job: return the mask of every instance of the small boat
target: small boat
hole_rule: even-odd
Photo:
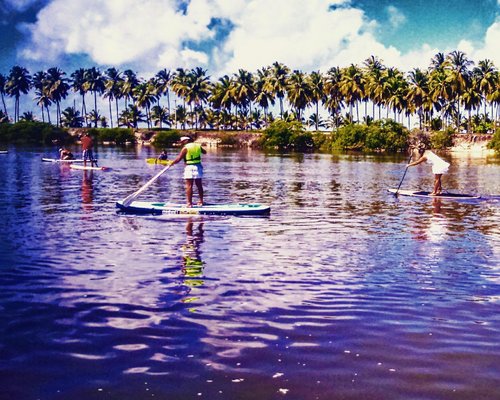
[[[408,196],[424,198],[450,199],[459,200],[463,200],[480,199],[481,196],[470,194],[465,194],[444,192],[438,195],[430,195],[430,192],[426,191],[402,190],[392,189],[388,189],[388,191],[394,194],[405,196]]]
[[[0,150],[0,154],[8,154],[8,151],[6,150]]]
[[[146,158],[146,162],[149,164],[153,164],[168,165],[172,163],[172,160],[159,160],[156,158]]]
[[[47,158],[42,158],[43,163],[44,162],[61,163],[83,163],[84,160],[82,159],[71,159],[67,160],[63,159]]]
[[[81,170],[85,170],[104,171],[108,171],[112,169],[108,167],[91,166],[89,165],[86,166],[82,165],[77,165],[71,164],[70,167],[72,169]]]
[[[122,201],[118,201],[115,206],[122,212],[134,214],[146,214],[159,215],[163,214],[188,215],[270,215],[270,207],[262,204],[244,204],[240,203],[224,204],[207,204],[200,206],[187,207],[182,204],[177,204],[161,202],[156,202],[134,201],[128,206],[124,206]]]

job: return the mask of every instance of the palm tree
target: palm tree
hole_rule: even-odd
[[[27,94],[31,87],[31,77],[27,69],[23,67],[18,66],[14,66],[10,71],[7,81],[5,85],[5,90],[8,95],[15,98],[14,122],[17,122],[19,118],[19,100],[21,94]]]
[[[60,119],[61,115],[60,103],[67,97],[70,86],[68,83],[68,79],[64,77],[66,74],[58,68],[52,67],[47,70],[46,77],[46,88],[48,92],[49,98],[56,103],[56,125],[59,126]]]
[[[74,108],[76,107],[67,107],[66,109],[62,111],[61,122],[62,126],[67,127],[73,128],[77,128],[82,127],[84,122],[84,118],[81,116],[79,111]]]
[[[172,78],[172,73],[166,69],[161,69],[155,76],[155,83],[158,93],[158,103],[161,96],[164,95],[167,97],[167,102],[168,112],[170,115],[170,102],[169,89]]]
[[[5,88],[7,80],[7,78],[2,74],[0,74],[0,95],[2,102],[4,111],[4,115],[8,118],[8,115],[5,100],[6,89]]]
[[[467,129],[467,133],[470,133],[470,123],[472,119],[472,111],[475,109],[479,109],[483,98],[477,78],[472,78],[471,84],[466,88],[462,95],[461,100],[462,104],[464,105],[464,109],[468,111]]]
[[[144,115],[139,108],[135,105],[129,105],[120,115],[119,121],[121,125],[131,128],[137,128],[139,122],[144,122]]]
[[[345,99],[350,109],[348,114],[353,115],[353,107],[355,104],[356,108],[357,119],[359,122],[359,115],[358,102],[364,97],[364,93],[365,79],[363,75],[362,71],[358,66],[351,64],[350,66],[342,70],[342,77],[340,83],[339,88]]]
[[[125,109],[129,108],[128,107],[128,100],[133,98],[133,92],[135,88],[140,82],[136,75],[136,73],[129,69],[128,69],[123,72],[124,79],[121,85],[121,93],[120,98],[125,98]]]
[[[473,69],[473,75],[475,79],[480,91],[483,96],[484,102],[484,114],[486,115],[487,102],[491,102],[491,97],[492,95],[498,87],[499,83],[499,73],[494,65],[490,59],[486,59],[478,62],[478,66]],[[493,118],[493,111],[492,116]]]
[[[91,68],[86,70],[84,76],[85,80],[84,84],[87,90],[94,93],[94,109],[95,113],[91,115],[93,115],[94,127],[97,127],[98,118],[94,118],[99,114],[97,107],[97,94],[103,94],[105,87],[105,80],[103,76],[100,71],[95,67]]]
[[[316,106],[316,121],[315,130],[317,131],[319,126],[320,118],[318,118],[319,114],[319,102],[324,100],[325,89],[324,80],[322,74],[318,71],[313,71],[309,76],[308,82],[310,89],[310,99],[312,103]]]
[[[272,64],[265,89],[267,90],[279,99],[280,105],[280,116],[283,117],[284,109],[283,104],[283,100],[285,96],[288,76],[290,69],[283,64],[276,62]]]
[[[110,125],[113,129],[113,122],[112,109],[111,104],[113,100],[115,101],[116,113],[116,120],[118,126],[118,101],[122,95],[122,91],[121,87],[123,83],[123,79],[121,73],[117,69],[112,67],[107,69],[105,74],[104,95],[105,98],[108,98],[109,105]]]
[[[213,108],[219,110],[223,109],[230,113],[232,105],[235,104],[234,89],[234,82],[229,76],[225,75],[215,83],[212,89],[211,94],[209,101]]]
[[[151,108],[151,119],[153,122],[155,126],[158,126],[161,130],[163,122],[164,124],[170,125],[169,113],[167,108],[166,107],[162,107],[158,105],[156,105]]]
[[[22,121],[32,122],[36,120],[35,119],[33,113],[30,111],[26,111],[28,112],[24,112],[20,117],[19,120]]]
[[[153,103],[157,101],[157,97],[154,85],[151,81],[141,83],[134,88],[133,95],[135,102],[134,104],[139,108],[144,108],[146,111],[146,121],[149,129],[150,127],[150,108]]]
[[[87,113],[85,99],[85,95],[87,91],[87,88],[85,84],[85,69],[81,68],[73,72],[70,76],[72,80],[71,85],[75,93],[77,92],[81,95],[82,99],[82,104],[81,113],[84,117],[85,125],[87,125],[87,118],[86,120]]]
[[[207,71],[199,67],[198,67],[191,70],[187,76],[185,82],[185,86],[183,96],[191,108],[191,112],[195,118],[195,127],[198,127],[199,114],[203,111],[203,105],[209,97],[211,89],[211,84],[209,78],[206,74]]]
[[[270,73],[270,69],[268,66],[257,71],[257,76],[255,80],[255,94],[254,101],[263,109],[264,113],[264,120],[266,120],[269,106],[275,104],[275,100],[271,92],[266,88],[266,82],[269,78]]]
[[[429,74],[417,68],[409,72],[409,79],[410,83],[407,100],[415,106],[418,111],[419,121],[419,126],[422,130],[422,123],[425,123],[426,117],[424,111],[424,104],[428,101],[429,95]]]
[[[327,72],[325,76],[325,81],[324,86],[326,99],[324,104],[330,115],[332,121],[337,122],[341,122],[341,111],[343,103],[343,97],[342,93],[340,89],[340,83],[342,79],[342,73],[340,67],[331,67]],[[335,125],[336,128],[340,125]]]
[[[450,52],[447,57],[449,74],[449,81],[452,87],[452,99],[455,104],[457,111],[457,119],[456,123],[457,129],[460,125],[461,118],[460,113],[460,105],[461,97],[470,85],[470,78],[471,74],[468,67],[474,63],[466,57],[465,53],[458,51]]]
[[[304,73],[300,71],[296,70],[288,77],[286,89],[287,97],[289,102],[294,108],[297,116],[297,120],[302,120],[302,111],[308,106],[311,101],[311,89],[309,81]]]
[[[186,101],[186,97],[188,92],[188,83],[189,77],[187,72],[182,68],[177,68],[177,69],[172,78],[171,87],[173,91],[177,96],[179,98],[183,100],[183,107],[185,108]],[[182,128],[185,129],[185,118],[183,121]]]
[[[376,57],[372,56],[364,61],[366,81],[365,92],[366,97],[372,101],[372,117],[375,118],[375,106],[378,106],[379,114],[379,118],[380,120],[381,109],[381,105],[383,101],[383,94],[384,80],[386,67],[381,63],[383,62]]]
[[[239,69],[238,73],[234,75],[233,84],[233,93],[235,102],[240,113],[247,114],[252,114],[252,102],[255,98],[256,89],[255,88],[255,82],[253,74],[243,69]],[[246,130],[246,126],[242,128]]]
[[[36,100],[37,104],[41,109],[42,121],[45,122],[45,116],[44,109],[46,109],[48,122],[51,123],[50,116],[49,107],[52,103],[52,100],[48,92],[47,87],[47,74],[43,71],[39,71],[34,74],[32,78],[32,85],[35,90],[35,96],[34,100]]]

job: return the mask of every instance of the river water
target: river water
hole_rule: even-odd
[[[270,217],[194,217],[118,215],[113,204],[136,190],[163,167],[145,164],[144,158],[154,155],[150,148],[99,148],[100,165],[112,167],[113,171],[88,173],[40,161],[54,150],[39,148],[11,148],[7,155],[0,155],[0,239],[0,399],[330,399],[500,399],[500,161],[490,157],[444,156],[453,164],[442,182],[449,191],[482,194],[484,199],[466,202],[396,197],[385,191],[400,184],[406,161],[403,156],[306,154],[282,155],[249,150],[210,150],[204,159],[206,202],[259,202],[272,205]],[[168,171],[139,198],[184,202],[181,165]],[[409,170],[401,188],[429,189],[433,179],[428,166],[421,165]]]

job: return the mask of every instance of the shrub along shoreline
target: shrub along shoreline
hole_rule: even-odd
[[[118,145],[133,144],[147,144],[159,149],[176,146],[181,136],[188,135],[211,146],[242,147],[277,149],[281,151],[326,151],[343,150],[375,152],[406,152],[415,141],[424,141],[434,149],[449,150],[457,146],[466,142],[475,143],[479,141],[487,143],[487,147],[500,154],[500,128],[492,135],[471,135],[457,134],[451,129],[427,132],[416,130],[410,131],[402,125],[389,119],[363,124],[351,124],[343,126],[332,132],[313,132],[305,130],[300,122],[277,120],[262,132],[158,129],[106,128],[62,128],[36,121],[27,121],[0,124],[0,144],[27,144],[50,145],[55,143],[66,144],[75,144],[83,133],[89,132],[97,143]]]

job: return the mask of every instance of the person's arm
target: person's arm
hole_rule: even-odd
[[[184,160],[185,156],[186,156],[187,150],[186,148],[183,148],[179,154],[172,162],[172,166],[178,163],[183,160]]]
[[[207,151],[202,147],[200,147],[201,149],[202,154],[207,154]]]
[[[421,163],[426,161],[428,159],[424,156],[421,157],[416,161],[408,164],[407,167],[415,166]]]

